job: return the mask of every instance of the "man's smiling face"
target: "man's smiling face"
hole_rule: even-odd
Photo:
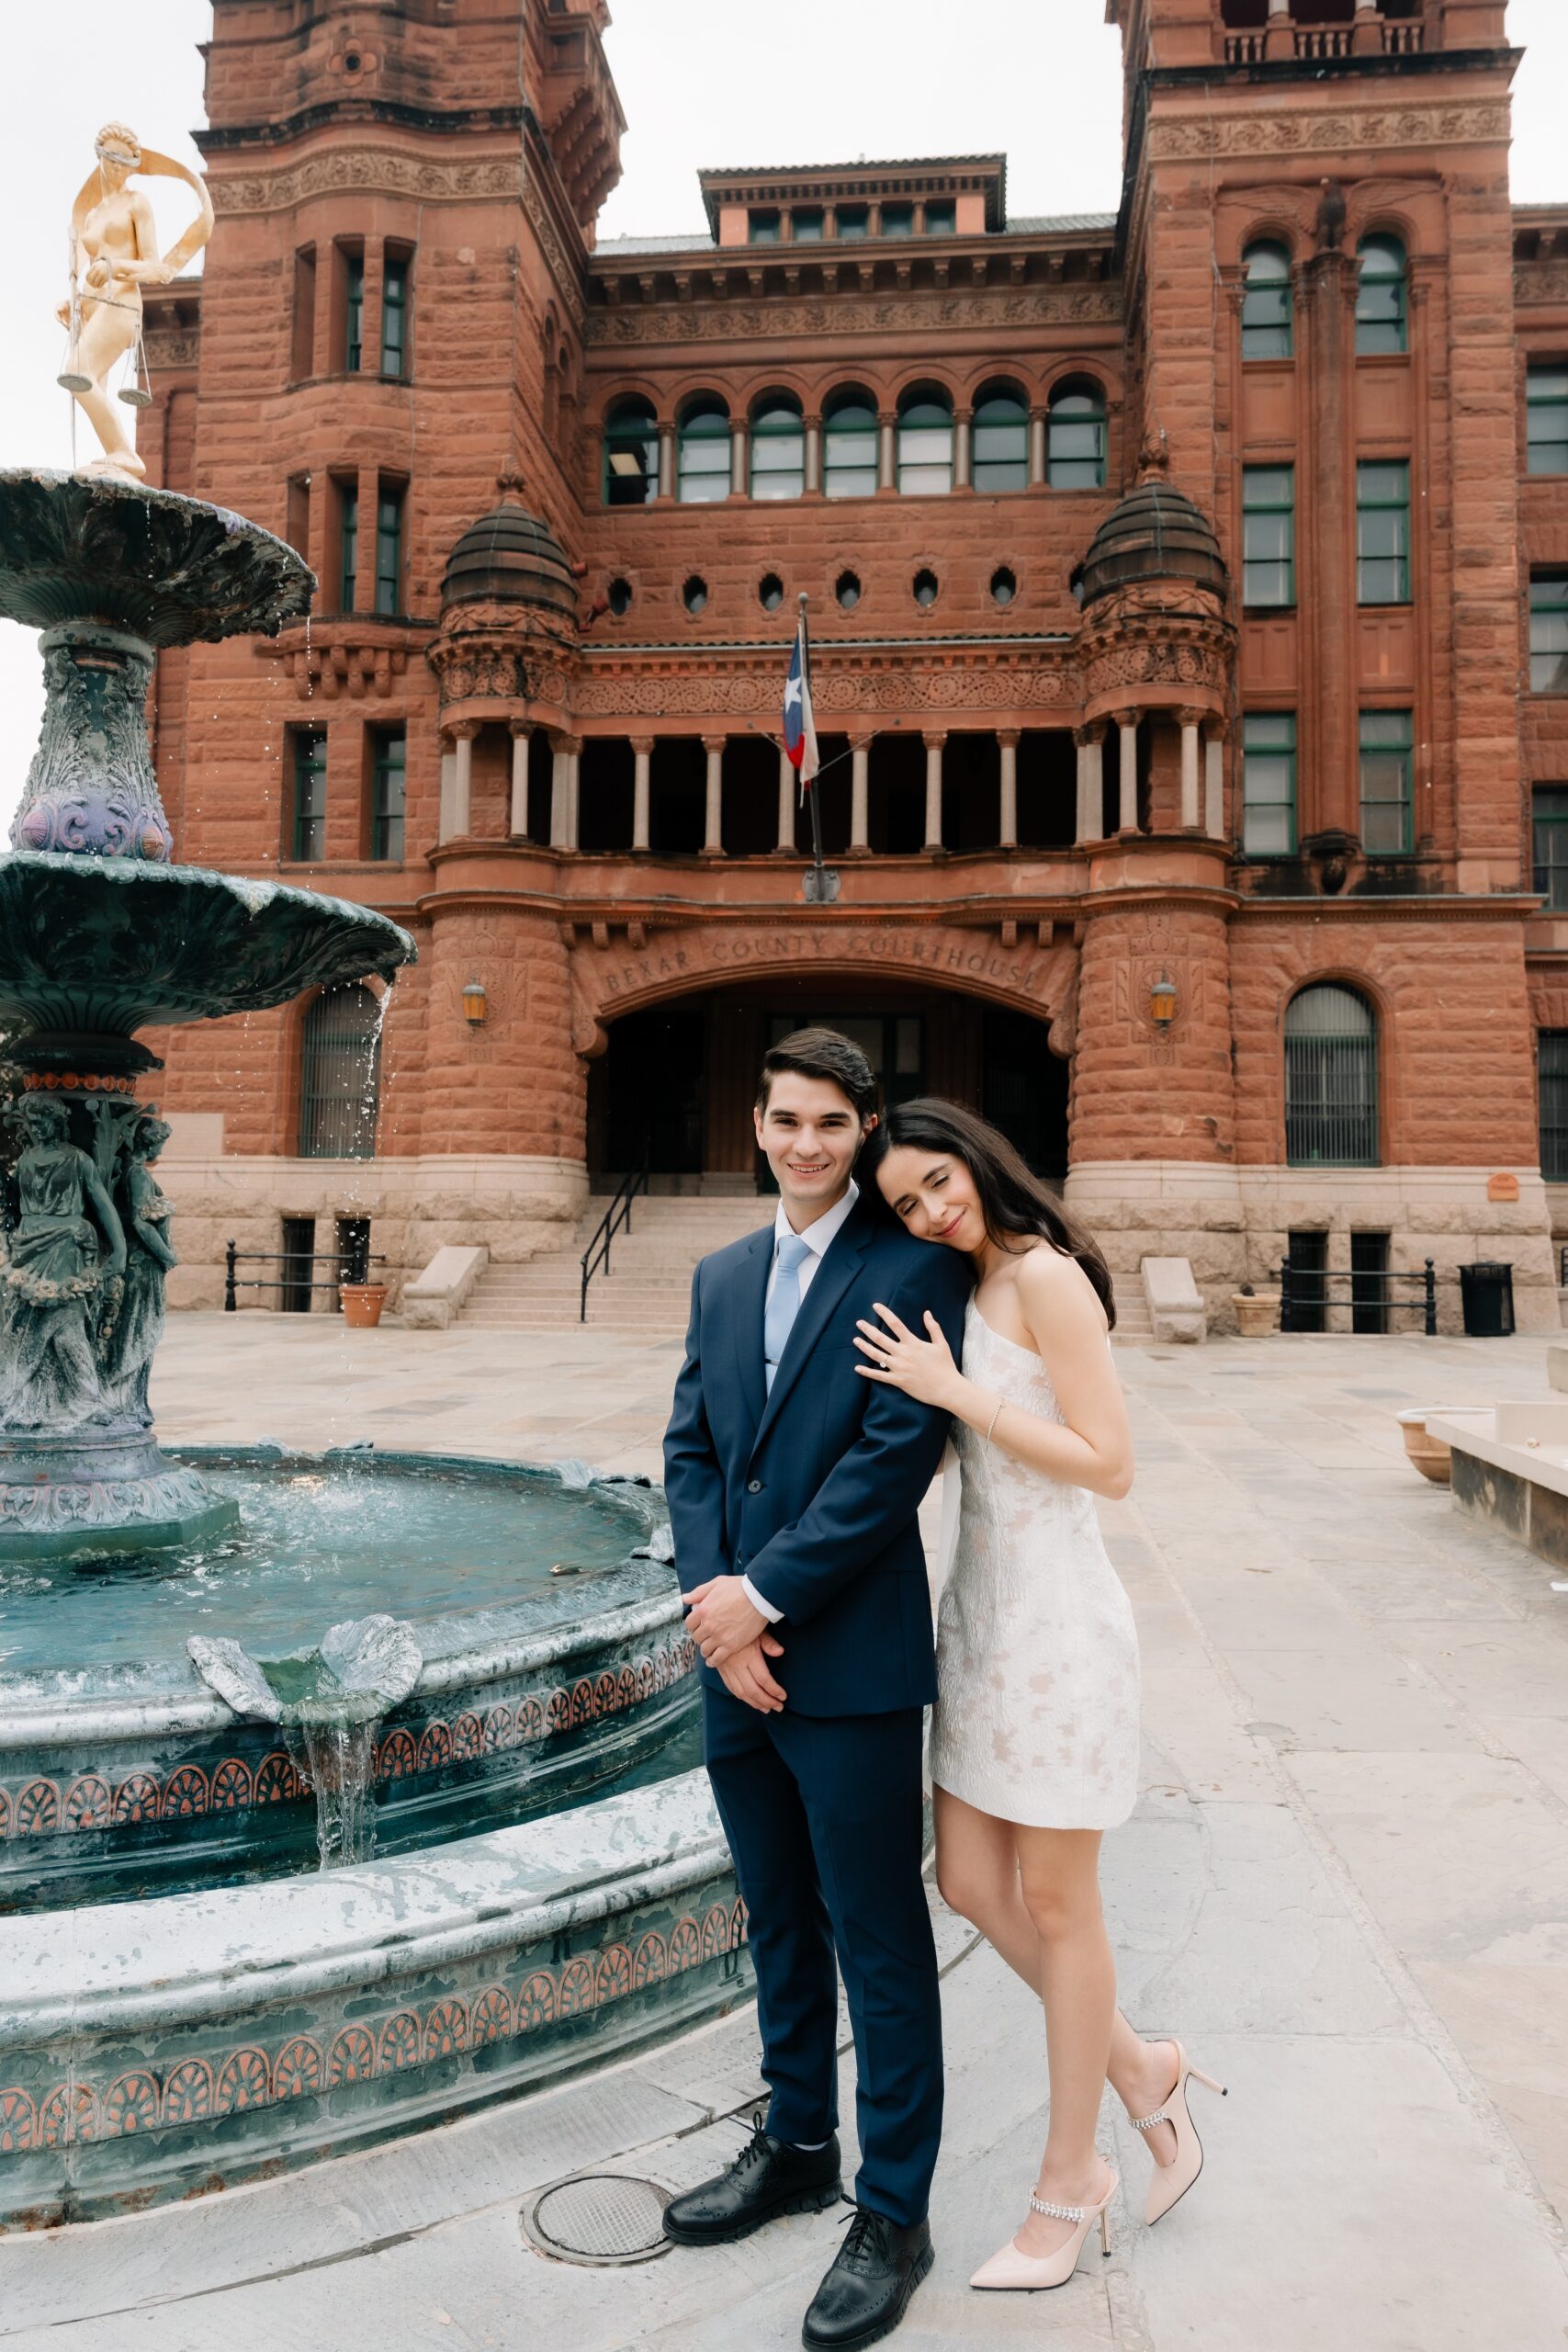
[[[835,1204],[846,1192],[865,1130],[850,1099],[833,1080],[783,1070],[772,1076],[766,1105],[755,1112],[756,1138],[773,1170],[791,1224],[798,1231]]]

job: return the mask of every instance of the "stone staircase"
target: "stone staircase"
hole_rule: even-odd
[[[1112,1338],[1113,1343],[1145,1346],[1154,1344],[1155,1334],[1142,1270],[1114,1273],[1114,1287],[1117,1319]]]
[[[610,1272],[597,1271],[589,1287],[587,1327],[649,1340],[684,1337],[693,1272],[702,1256],[773,1220],[774,1199],[752,1194],[739,1197],[641,1196],[633,1204],[631,1231],[617,1230],[612,1248]],[[458,1317],[460,1326],[554,1333],[579,1322],[581,1259],[610,1204],[609,1197],[592,1197],[570,1247],[516,1266],[491,1261]]]

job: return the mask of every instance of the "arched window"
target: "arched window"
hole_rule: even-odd
[[[1359,248],[1360,266],[1356,314],[1356,348],[1359,356],[1404,352],[1407,348],[1407,307],[1406,256],[1403,243],[1390,234],[1373,234],[1362,239]]]
[[[878,486],[878,424],[875,406],[869,394],[855,387],[833,393],[824,408],[823,489],[829,499],[874,495]]]
[[[717,395],[700,395],[687,405],[678,429],[677,493],[680,503],[713,503],[726,498],[730,492],[731,442],[728,411]]]
[[[303,1025],[298,1156],[302,1158],[369,1159],[374,1153],[378,1104],[379,1046],[382,1005],[374,993],[361,984],[327,989],[309,1005]]]
[[[1047,483],[1058,489],[1102,487],[1106,481],[1107,415],[1104,395],[1098,385],[1086,380],[1056,387],[1050,399],[1047,430]]]
[[[994,493],[1022,490],[1029,486],[1029,422],[1027,405],[1018,391],[1010,386],[987,387],[975,407],[972,429],[972,482],[976,492]]]
[[[753,499],[791,499],[802,496],[805,487],[805,432],[799,402],[788,394],[767,394],[753,411],[750,423],[750,493]]]
[[[1287,1163],[1292,1166],[1374,1166],[1378,1164],[1376,1023],[1372,1008],[1359,993],[1341,984],[1319,983],[1303,989],[1290,1001],[1285,1013],[1285,1092]]]
[[[1247,277],[1242,309],[1241,346],[1243,359],[1280,359],[1293,356],[1293,301],[1289,252],[1278,243],[1261,242],[1249,246],[1242,258]]]
[[[900,494],[947,494],[953,487],[953,425],[951,402],[945,393],[933,389],[906,394],[898,409],[897,434],[897,485]]]
[[[654,410],[647,400],[634,397],[620,401],[607,416],[604,437],[603,498],[607,506],[640,505],[651,500],[658,491],[659,439]]]

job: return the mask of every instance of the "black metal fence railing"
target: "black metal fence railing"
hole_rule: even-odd
[[[326,1252],[289,1250],[278,1252],[241,1251],[232,1238],[226,1243],[224,1311],[237,1311],[239,1289],[276,1290],[283,1303],[320,1291],[338,1292],[343,1284],[367,1282],[371,1266],[388,1262],[381,1253],[371,1254],[355,1247]],[[271,1277],[240,1277],[237,1272],[240,1264],[266,1263],[283,1270]],[[335,1269],[329,1280],[316,1281],[312,1270],[319,1264]]]
[[[596,1272],[610,1272],[611,1246],[617,1230],[630,1231],[632,1204],[637,1197],[649,1191],[651,1150],[645,1151],[640,1166],[624,1179],[582,1257],[579,1322],[585,1322],[590,1282]]]
[[[1379,1333],[1386,1330],[1389,1313],[1411,1307],[1423,1313],[1425,1336],[1438,1336],[1437,1282],[1434,1260],[1426,1259],[1423,1271],[1404,1272],[1379,1269],[1331,1270],[1316,1265],[1293,1267],[1288,1256],[1280,1266],[1281,1333],[1325,1331],[1329,1309],[1349,1306],[1352,1332]],[[1331,1285],[1350,1285],[1348,1299],[1336,1298]]]

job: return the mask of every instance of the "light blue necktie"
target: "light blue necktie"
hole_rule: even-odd
[[[778,1241],[776,1254],[776,1276],[766,1307],[764,1322],[764,1370],[766,1388],[770,1391],[801,1305],[800,1269],[809,1251],[808,1242],[792,1232]]]

